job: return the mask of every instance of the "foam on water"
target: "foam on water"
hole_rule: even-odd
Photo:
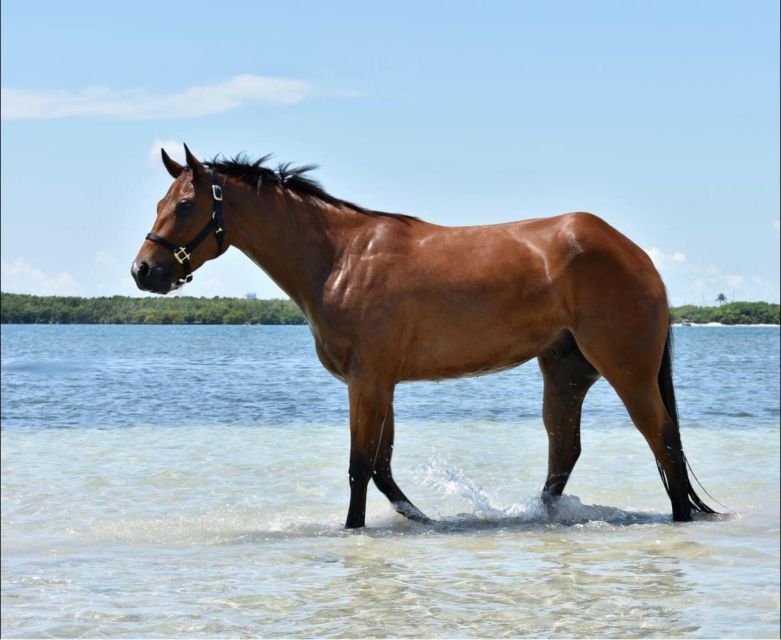
[[[472,507],[471,511],[453,516],[441,516],[431,525],[438,529],[453,528],[459,529],[497,527],[525,528],[587,525],[592,527],[671,523],[671,516],[667,513],[628,511],[615,507],[590,504],[583,504],[578,496],[563,494],[550,509],[545,505],[538,493],[524,501],[502,504],[465,473],[463,469],[442,459],[435,459],[418,471],[418,479],[421,483],[436,488],[443,496],[458,496]],[[715,519],[713,515],[693,514],[696,519]],[[717,514],[720,519],[734,517],[733,514]]]
[[[427,522],[418,522],[404,519],[390,513],[374,520],[369,528],[359,531],[346,531],[341,520],[322,521],[316,518],[267,510],[234,506],[216,506],[194,515],[180,515],[164,518],[140,518],[98,522],[88,528],[69,531],[80,544],[169,545],[230,545],[313,538],[340,537],[361,534],[377,537],[467,533],[493,530],[528,531],[543,529],[553,530],[570,527],[598,529],[609,527],[668,525],[672,523],[669,513],[633,511],[610,506],[583,503],[578,496],[564,494],[551,509],[545,506],[538,494],[519,502],[501,503],[458,466],[441,459],[434,459],[417,469],[416,480],[419,486],[432,488],[444,497],[457,497],[467,504],[468,511],[448,515],[436,509],[436,516]],[[695,519],[710,520],[738,518],[739,514],[694,514]]]
[[[254,509],[218,506],[196,515],[180,515],[168,518],[136,519],[102,522],[78,533],[85,539],[90,539],[100,543],[114,543],[132,545],[219,545],[252,544],[273,541],[343,536],[350,535],[341,521],[323,522],[311,517],[277,513]]]

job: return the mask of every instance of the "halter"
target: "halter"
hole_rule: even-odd
[[[212,216],[208,222],[192,241],[184,245],[177,245],[152,232],[147,234],[146,239],[154,242],[172,251],[175,258],[183,267],[184,277],[179,279],[176,284],[180,286],[193,280],[190,258],[192,253],[214,229],[217,242],[217,257],[223,252],[224,229],[223,208],[223,197],[222,188],[218,182],[216,173],[207,169],[212,181],[211,188],[214,207]]]

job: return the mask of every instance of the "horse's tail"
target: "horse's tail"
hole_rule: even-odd
[[[668,331],[661,365],[658,375],[658,385],[665,406],[669,415],[674,423],[676,433],[679,433],[679,421],[672,377],[672,328],[668,326]],[[688,496],[691,508],[701,512],[714,514],[718,513],[703,502],[693,488],[687,472]],[[665,488],[670,496],[668,483],[661,465],[657,463]],[[686,466],[690,472],[691,468],[681,446],[681,453]]]

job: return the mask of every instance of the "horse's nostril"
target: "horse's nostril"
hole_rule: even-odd
[[[147,262],[141,262],[138,266],[137,272],[140,277],[144,278],[148,275],[149,271],[149,266]]]

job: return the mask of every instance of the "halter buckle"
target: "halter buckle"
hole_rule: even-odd
[[[183,282],[184,283],[186,284],[191,282],[193,279],[193,274],[191,273],[189,274],[188,274],[184,277]]]
[[[174,256],[179,263],[183,264],[190,259],[190,253],[188,253],[186,247],[179,247],[179,249],[173,252]]]
[[[221,186],[216,184],[212,184],[212,189],[213,199],[216,201],[222,201],[223,199],[222,190]]]

